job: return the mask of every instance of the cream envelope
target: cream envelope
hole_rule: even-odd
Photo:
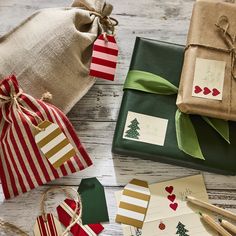
[[[210,228],[203,222],[202,222],[198,213],[199,211],[209,213],[206,210],[195,207],[192,204],[185,201],[185,197],[189,195],[193,196],[201,200],[208,202],[208,197],[202,174],[193,176],[159,183],[149,185],[151,196],[146,216],[142,230],[136,228],[128,225],[122,224],[124,236],[162,236],[184,235],[185,236],[202,236],[217,235],[217,233]],[[117,192],[116,194],[117,204],[119,204],[119,200],[122,192]]]

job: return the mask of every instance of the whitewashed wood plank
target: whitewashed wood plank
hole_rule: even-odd
[[[114,6],[114,15],[120,22],[117,32],[117,37],[120,49],[119,63],[115,82],[110,82],[103,80],[97,80],[96,84],[90,92],[74,107],[69,116],[76,128],[81,140],[86,146],[90,154],[94,160],[94,166],[82,172],[53,182],[52,184],[67,185],[78,185],[83,177],[97,176],[106,187],[107,198],[111,220],[111,224],[107,225],[105,232],[101,235],[122,235],[120,225],[114,223],[114,218],[116,210],[114,195],[114,191],[121,189],[120,186],[124,186],[131,178],[136,177],[141,179],[145,179],[152,183],[190,175],[198,173],[198,171],[165,164],[158,163],[127,157],[113,156],[111,152],[111,143],[118,112],[122,95],[122,85],[128,70],[133,48],[135,37],[139,36],[168,41],[183,44],[185,43],[188,26],[194,0],[146,0],[141,1],[131,0],[109,0]],[[0,0],[0,35],[4,34],[15,26],[26,17],[30,15],[36,10],[47,7],[60,7],[70,5],[70,0]],[[8,220],[21,226],[28,231],[32,229],[33,221],[37,214],[40,195],[45,188],[41,187],[27,194],[3,203],[3,196],[0,191],[0,216]],[[205,172],[204,175],[209,195],[211,202],[235,211],[236,181],[236,177],[222,176]],[[52,196],[49,204],[51,207],[53,202],[57,201],[58,196]]]

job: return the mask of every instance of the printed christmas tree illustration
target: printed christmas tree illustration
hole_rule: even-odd
[[[135,139],[139,139],[139,135],[140,135],[138,131],[136,130],[140,130],[139,125],[138,127],[139,123],[138,120],[135,118],[136,119],[132,120],[130,125],[128,126],[130,129],[126,131],[126,133],[125,137],[127,137]]]
[[[180,222],[179,222],[176,228],[178,229],[176,233],[177,234],[180,236],[190,236],[185,232],[189,232],[187,231],[189,230],[185,229],[185,225]]]

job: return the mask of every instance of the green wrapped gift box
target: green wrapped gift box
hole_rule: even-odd
[[[208,124],[199,116],[191,115],[191,120],[196,132],[205,160],[194,158],[183,152],[178,147],[176,135],[175,118],[177,108],[176,103],[176,94],[172,95],[159,95],[145,92],[133,89],[124,89],[124,93],[118,118],[113,141],[112,150],[114,153],[131,156],[172,164],[230,175],[236,175],[236,122],[229,122],[230,138],[230,145]],[[159,41],[142,38],[137,38],[135,45],[130,67],[130,71],[144,71],[163,77],[178,88],[183,61],[184,51],[184,46]]]

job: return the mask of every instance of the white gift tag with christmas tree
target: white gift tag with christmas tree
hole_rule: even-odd
[[[123,134],[123,138],[126,139],[140,142],[149,143],[151,144],[163,146],[165,141],[166,134],[168,122],[168,120],[166,119],[156,117],[129,111],[127,115],[125,126]]]
[[[51,122],[46,120],[39,124],[38,127],[43,130],[37,130],[35,133],[35,140],[37,145],[42,152],[54,168],[58,168],[76,154],[74,147],[73,147],[68,139],[57,124]]]

